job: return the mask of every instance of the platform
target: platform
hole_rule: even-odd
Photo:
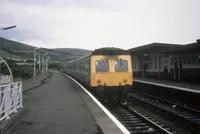
[[[191,108],[200,110],[199,104],[200,100],[200,85],[195,85],[177,82],[161,80],[145,78],[135,78],[133,81],[133,90],[151,95],[156,97],[161,98],[165,100],[172,101],[175,103],[178,103],[182,105],[191,107]]]
[[[162,80],[155,79],[149,78],[136,77],[133,81],[142,83],[149,84],[153,85],[158,86],[169,88],[180,90],[185,91],[196,93],[200,93],[200,85],[197,85],[196,83],[196,85],[184,83],[172,81]]]
[[[37,84],[29,80],[30,84],[26,83],[23,96],[24,100],[24,107],[26,110],[26,114],[22,117],[20,122],[13,128],[12,132],[16,134],[41,134],[39,133],[48,134],[99,134],[103,133],[108,134],[120,134],[124,133],[121,130],[105,113],[84,91],[77,88],[75,84],[72,83],[67,76],[63,76],[63,75],[56,72],[49,72],[46,77],[35,80]]]

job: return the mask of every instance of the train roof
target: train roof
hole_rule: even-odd
[[[130,53],[129,52],[125,50],[120,48],[110,47],[102,47],[104,48],[95,49],[92,53],[92,55],[130,55]]]
[[[83,56],[73,60],[66,62],[69,63],[80,60],[81,59],[83,59],[92,55],[90,54],[93,52],[89,52],[89,53]]]
[[[80,60],[81,59],[85,59],[83,58],[90,57],[92,55],[130,55],[130,52],[129,52],[125,50],[120,48],[110,47],[105,47],[97,49],[96,49],[93,51],[81,57],[67,62],[68,63]]]

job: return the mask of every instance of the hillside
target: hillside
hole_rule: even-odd
[[[61,52],[70,53],[77,56],[81,56],[86,54],[92,51],[93,50],[89,50],[74,48],[55,48],[54,50]]]
[[[0,37],[0,56],[4,58],[14,59],[19,60],[32,60],[33,58],[33,52],[35,47],[25,44],[13,41],[6,39]],[[77,58],[86,54],[87,53],[91,51],[82,49],[64,48],[59,48],[53,49],[41,48],[36,51],[45,54],[43,53],[48,53],[47,57],[48,56],[50,56],[52,62],[53,61],[65,61]]]

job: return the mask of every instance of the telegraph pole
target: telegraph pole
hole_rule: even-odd
[[[48,54],[49,53],[45,53],[44,55],[43,53],[42,60],[42,72],[44,72],[45,66],[45,61],[44,56]]]
[[[36,69],[35,65],[36,59],[36,50],[41,48],[34,48],[34,62],[33,60],[34,64],[34,78],[36,75]]]
[[[48,71],[48,62],[50,59],[50,58],[49,56],[46,60],[46,71]]]
[[[41,65],[40,56],[40,52],[39,54],[39,70],[41,70]]]

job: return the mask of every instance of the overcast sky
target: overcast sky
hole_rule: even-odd
[[[118,47],[126,49],[147,44],[154,42],[171,43],[185,44],[195,42],[200,36],[200,0],[0,0],[0,27],[16,24],[17,28],[6,31],[0,31],[0,36],[39,47],[56,48],[60,47],[65,48],[70,47],[90,49],[92,50],[96,48],[108,46]]]

